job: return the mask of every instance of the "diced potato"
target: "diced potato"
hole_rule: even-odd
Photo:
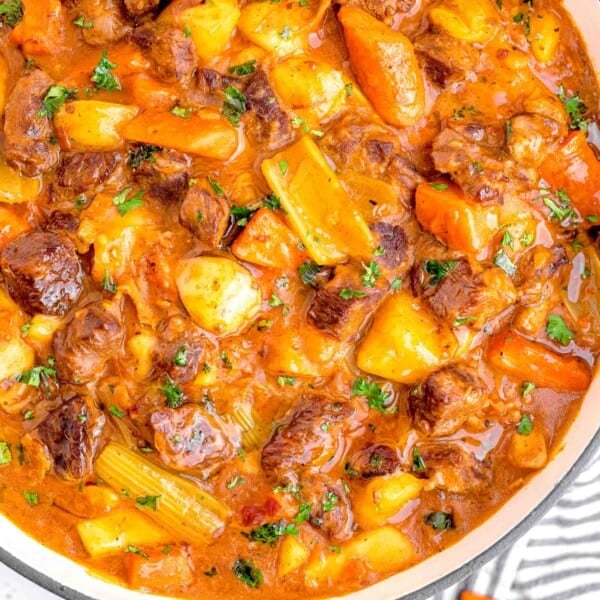
[[[88,150],[112,150],[120,147],[124,142],[121,132],[126,123],[134,119],[138,112],[138,107],[94,100],[77,100],[63,105],[54,118],[55,129],[63,149]]]
[[[310,555],[309,549],[295,536],[285,536],[280,546],[277,567],[277,575],[280,579],[291,573],[297,571],[308,559]]]
[[[179,13],[177,20],[180,26],[188,29],[196,49],[196,53],[202,61],[207,62],[221,54],[226,47],[240,17],[240,11],[236,0],[211,0],[183,10]]]
[[[24,342],[18,333],[8,333],[5,331],[0,331],[0,381],[13,377],[20,373],[29,369],[34,366],[35,355],[31,347]]]
[[[41,314],[37,314],[29,321],[26,339],[27,344],[31,346],[39,356],[49,355],[53,337],[56,331],[64,325],[64,320],[55,316]]]
[[[8,204],[12,204],[30,201],[36,198],[41,190],[41,178],[29,178],[22,175],[16,170],[6,164],[4,160],[0,156],[0,181],[2,182],[0,186],[0,202]]]
[[[429,12],[429,19],[437,28],[460,40],[473,43],[484,43],[490,40],[498,30],[499,24],[498,15],[490,0],[447,0],[441,5],[433,6]]]
[[[127,346],[128,353],[134,358],[136,363],[135,374],[136,378],[141,380],[149,376],[153,369],[153,352],[156,345],[157,339],[150,329],[143,329],[128,339]]]
[[[118,494],[108,487],[100,485],[87,485],[83,487],[81,492],[91,506],[99,513],[106,512],[116,507],[120,503],[120,498]]]
[[[351,170],[347,170],[339,175],[341,183],[354,202],[357,207],[368,222],[375,221],[387,216],[395,215],[402,211],[399,201],[398,192],[394,186],[382,180],[373,178]]]
[[[414,383],[450,360],[456,351],[456,339],[446,327],[437,322],[433,316],[408,292],[403,291],[390,296],[376,314],[373,324],[357,351],[356,358],[358,367],[365,371],[391,380],[409,384]]]
[[[318,123],[324,118],[333,116],[345,103],[346,98],[345,83],[341,73],[326,63],[308,59],[294,57],[280,63],[271,71],[270,80],[277,95],[288,107],[292,109],[311,126],[318,127]]]
[[[0,205],[0,250],[1,250],[12,241],[30,229],[30,226],[24,218],[15,214],[13,210],[5,206]],[[0,189],[0,195],[2,193]]]
[[[403,569],[415,562],[416,554],[411,542],[406,535],[391,526],[386,526],[367,532],[358,534],[351,540],[342,545],[339,552],[316,553],[305,569],[305,577],[307,585],[314,587],[325,581],[336,581],[342,577],[345,569],[352,561],[359,561],[363,563],[369,568],[381,574],[385,574]]]
[[[176,270],[176,282],[181,300],[195,322],[205,329],[217,334],[225,335],[235,332],[252,319],[258,311],[262,300],[260,289],[250,272],[236,262],[228,258],[220,257],[202,256],[180,260]]]
[[[540,469],[544,467],[548,460],[548,452],[545,437],[541,428],[534,426],[529,435],[524,435],[514,432],[510,440],[507,453],[509,459],[516,467],[527,469]]]
[[[367,485],[356,497],[353,502],[353,508],[358,524],[364,529],[369,529],[386,524],[390,518],[397,514],[406,503],[418,497],[423,487],[422,481],[408,473],[400,473],[371,479]]]
[[[146,111],[127,124],[122,132],[126,139],[147,144],[153,144],[175,149],[180,151],[220,160],[227,160],[234,154],[238,145],[238,131],[231,125],[215,110],[207,108],[192,113],[188,119],[184,119],[169,112]]]
[[[125,566],[127,574],[127,580],[130,587],[134,589],[153,590],[180,589],[193,581],[194,575],[188,553],[183,547],[171,547],[168,553],[158,549],[150,550],[145,557],[135,553],[128,553],[125,559]]]
[[[331,375],[335,367],[335,358],[340,350],[340,343],[310,325],[306,325],[301,332],[290,329],[276,335],[269,335],[265,342],[264,367],[270,372],[276,375],[281,374],[305,375],[314,377]]]
[[[77,529],[86,550],[94,558],[107,555],[121,553],[128,545],[139,546],[151,546],[175,541],[168,533],[139,511],[135,509],[119,509],[99,518],[83,521],[77,524]]]
[[[0,56],[0,117],[4,114],[4,110],[8,94],[9,74],[9,70],[8,65],[4,57]]]
[[[259,0],[245,5],[242,10],[238,26],[245,37],[262,48],[279,56],[283,56],[308,46],[308,34],[318,28],[326,11],[330,4],[330,0],[320,0],[319,4],[311,2],[308,6],[303,6],[296,0],[284,0],[278,3],[268,2],[263,2]]]
[[[364,218],[356,208],[335,174],[312,139],[305,135],[297,142],[262,163],[262,171],[270,186],[279,198],[293,228],[301,239],[309,254],[319,265],[334,265],[343,261],[349,257],[367,257],[371,255],[374,243],[372,235]],[[285,174],[281,167],[282,162],[286,164]]]
[[[532,16],[530,20],[530,31],[529,38],[531,41],[531,49],[533,54],[537,60],[543,63],[548,63],[553,61],[555,57],[560,39],[560,33],[561,23],[558,17],[553,13],[538,14],[537,10]]]

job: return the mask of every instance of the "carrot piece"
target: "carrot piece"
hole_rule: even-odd
[[[172,87],[166,86],[156,79],[142,73],[130,75],[122,81],[124,91],[132,96],[135,104],[145,109],[168,109],[176,103],[177,98],[177,94]]]
[[[600,215],[600,162],[587,142],[585,134],[581,131],[571,133],[564,145],[559,148],[557,152],[549,154],[540,166],[540,173],[545,180],[556,189],[564,189],[574,205],[583,217],[594,215]]]
[[[439,183],[435,184],[423,183],[418,186],[416,192],[416,216],[423,228],[437,237],[452,249],[465,253],[479,251],[490,243],[498,230],[498,217],[493,208],[486,207],[466,197],[457,185],[450,183]]]
[[[203,109],[191,113],[189,118],[182,118],[169,112],[147,111],[135,118],[124,127],[123,134],[126,139],[139,142],[158,145],[214,159],[225,160],[229,159],[237,149],[238,141],[237,131],[222,118],[217,111],[209,109]]]
[[[261,208],[254,215],[232,245],[232,253],[238,258],[261,266],[285,269],[296,269],[308,256],[298,248],[300,241],[284,223],[278,215],[268,208]]]
[[[489,361],[492,365],[510,376],[523,381],[530,381],[539,387],[547,387],[567,391],[584,391],[589,387],[591,380],[591,371],[587,364],[575,357],[558,354],[538,343],[526,339],[514,333],[510,332],[496,335],[490,340],[487,353]]]
[[[462,592],[461,593],[460,600],[493,600],[493,598],[489,596],[478,594],[474,592],[468,591],[464,591]]]
[[[165,551],[145,551],[147,557],[136,553],[128,553],[124,559],[128,583],[133,589],[148,588],[160,590],[174,586],[180,586],[190,583],[193,578],[193,574],[187,557],[180,548],[167,546]]]
[[[376,110],[385,121],[397,126],[410,126],[416,124],[425,113],[425,88],[412,43],[402,34],[393,30],[361,9],[345,5],[337,14],[342,26],[352,68],[362,89]]]
[[[64,44],[65,26],[63,9],[60,0],[22,0],[23,18],[12,31],[9,38],[14,44],[21,45],[26,55],[56,55]]]

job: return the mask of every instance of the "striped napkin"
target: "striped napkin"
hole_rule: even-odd
[[[433,596],[428,600],[457,600],[461,590],[469,590],[491,596],[497,600],[600,600],[600,452],[598,452],[563,497],[532,530],[517,542],[508,552],[487,564],[478,572],[459,584]]]
[[[497,600],[600,600],[600,451],[563,497],[538,525],[522,538],[506,553],[488,564],[463,582],[433,597],[428,600],[457,600],[461,591],[466,589],[491,596]],[[0,600],[60,600],[56,596],[27,581],[0,563]]]

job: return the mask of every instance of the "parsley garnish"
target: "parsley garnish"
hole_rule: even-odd
[[[164,385],[158,389],[161,391],[165,397],[167,406],[171,408],[178,408],[183,404],[184,396],[182,389],[176,385],[174,381],[166,374]]]
[[[475,317],[469,316],[465,317],[456,317],[452,325],[453,328],[459,327],[474,321],[476,320]]]
[[[21,20],[23,16],[23,10],[21,0],[6,0],[0,4],[0,21],[2,21],[6,24],[12,27],[16,26]]]
[[[49,88],[42,102],[43,107],[37,112],[38,116],[51,118],[67,100],[75,97],[77,93],[77,89],[70,90],[64,86],[54,85]]]
[[[430,186],[436,191],[444,191],[448,189],[448,185],[445,183],[430,183]]]
[[[0,441],[0,465],[4,465],[9,464],[12,460],[12,454],[10,449],[10,445],[5,441]]]
[[[243,93],[233,86],[228,86],[225,90],[225,100],[222,109],[222,113],[229,121],[232,125],[237,126],[239,125],[241,116],[246,110],[246,99]]]
[[[329,491],[326,495],[322,502],[323,512],[330,512],[334,510],[337,505],[339,501],[339,497],[333,492]]]
[[[412,452],[412,472],[421,472],[426,470],[426,465],[417,447],[414,445]]]
[[[232,363],[230,359],[225,351],[223,351],[220,356],[220,358],[222,362],[224,367],[228,369],[232,369],[233,367]]]
[[[86,21],[84,16],[83,15],[72,21],[74,25],[83,29],[90,29],[94,27],[94,23],[90,21]]]
[[[274,545],[279,538],[285,535],[298,535],[299,531],[293,523],[287,524],[283,519],[277,523],[265,523],[247,533],[243,531],[242,535],[253,541]]]
[[[384,392],[378,384],[374,382],[369,383],[369,381],[363,378],[357,378],[354,382],[351,394],[354,396],[362,396],[366,398],[368,406],[384,414],[391,412],[386,407],[386,403],[392,394],[389,392]]]
[[[549,338],[557,341],[562,345],[567,345],[575,336],[568,328],[561,316],[554,314],[549,314],[546,327],[546,332]]]
[[[582,102],[578,94],[571,96],[567,96],[563,83],[559,87],[557,94],[564,106],[570,121],[569,125],[570,129],[575,130],[579,129],[587,133],[591,120],[583,117],[587,110],[587,106]]]
[[[172,361],[175,366],[183,367],[187,366],[188,359],[186,346],[182,346],[177,349]]]
[[[306,261],[298,268],[300,279],[305,285],[309,285],[316,288],[316,277],[320,272],[321,268],[318,264],[313,261]]]
[[[424,522],[429,525],[435,530],[444,530],[449,529],[454,527],[453,519],[451,514],[439,511],[430,513],[424,517]]]
[[[236,65],[229,67],[228,72],[233,75],[240,77],[248,76],[256,71],[257,65],[257,60],[251,60],[244,63]]]
[[[47,390],[48,388],[48,379],[52,378],[56,379],[55,361],[50,356],[47,360],[47,365],[40,365],[16,375],[16,381],[39,389],[42,383]]]
[[[356,298],[362,298],[366,296],[366,292],[358,291],[351,289],[347,288],[343,288],[339,293],[340,297],[345,300],[350,300]]]
[[[500,245],[510,247],[512,250],[513,246],[513,239],[511,234],[508,230],[504,232],[504,233],[501,240]]]
[[[505,273],[511,277],[515,275],[517,268],[510,258],[504,250],[499,250],[495,255],[493,261],[496,266],[502,269]]]
[[[27,491],[24,490],[22,493],[27,502],[32,506],[39,504],[39,496],[37,492]]]
[[[220,196],[224,195],[224,191],[219,182],[208,177],[208,182],[215,193],[216,194]]]
[[[536,387],[534,383],[530,382],[524,382],[521,389],[521,393],[522,397],[525,397],[532,393],[533,391]]]
[[[256,212],[257,208],[245,207],[240,207],[233,205],[230,211],[231,216],[234,217],[236,225],[242,227],[246,226],[251,216]]]
[[[235,475],[226,485],[227,489],[232,489],[238,485],[241,485],[245,483],[245,479],[239,475]]]
[[[117,418],[121,419],[125,417],[126,416],[126,412],[120,409],[112,403],[109,408],[110,413]]]
[[[143,144],[129,151],[129,165],[134,169],[138,169],[145,160],[151,163],[157,162],[153,154],[162,150],[160,146]]]
[[[159,498],[162,496],[158,495],[154,496],[147,495],[149,496],[145,496],[137,497],[135,502],[137,506],[143,507],[147,507],[154,511],[156,511],[158,507],[157,503]]]
[[[517,430],[518,434],[527,436],[530,435],[533,429],[533,423],[529,415],[524,413],[521,418],[517,426]]]
[[[105,270],[103,279],[101,283],[101,287],[106,291],[113,294],[117,293],[117,285],[110,274],[108,270]]]
[[[540,191],[545,206],[550,209],[550,218],[556,218],[561,224],[568,219],[576,217],[576,215],[571,205],[570,199],[565,190],[561,189],[556,192],[556,198],[560,201],[560,205],[558,204],[548,197],[549,191],[544,189]]]
[[[533,242],[535,238],[534,234],[531,232],[529,232],[525,231],[519,241],[522,245],[526,247],[531,245]]]
[[[294,519],[296,524],[300,524],[308,520],[310,516],[312,508],[312,504],[306,503],[301,503],[299,507],[298,512]]]
[[[271,210],[281,209],[281,202],[280,198],[272,193],[262,199],[263,206]]]
[[[241,581],[250,587],[257,588],[263,583],[263,573],[256,567],[252,561],[243,559],[237,559],[233,565],[232,570],[235,576]]]
[[[175,106],[170,111],[170,113],[180,118],[185,119],[189,119],[193,110],[193,109],[189,107],[185,107]]]
[[[125,553],[137,554],[138,555],[144,558],[148,559],[149,555],[148,554],[137,547],[133,545],[128,545],[125,549]]]
[[[107,91],[116,91],[122,89],[119,80],[110,71],[118,67],[108,59],[106,50],[104,50],[100,60],[93,72],[90,80],[95,83],[97,89],[103,89]]]
[[[376,280],[381,277],[381,273],[379,264],[374,261],[370,261],[369,265],[365,265],[364,263],[360,263],[364,271],[361,277],[362,281],[364,287],[370,288],[375,287]]]
[[[286,385],[292,386],[296,383],[296,379],[295,377],[285,376],[278,376],[277,379],[277,383],[282,387]]]
[[[449,273],[455,269],[459,262],[455,260],[442,261],[432,260],[427,260],[424,265],[424,271],[431,276],[427,284],[430,286],[434,286],[440,283]]]
[[[130,198],[127,200],[127,196],[131,190],[131,187],[125,187],[118,195],[113,198],[113,205],[117,206],[118,211],[121,216],[124,216],[134,208],[144,205],[142,198],[144,191],[140,190]]]

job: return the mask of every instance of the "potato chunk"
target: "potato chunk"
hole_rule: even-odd
[[[205,329],[217,334],[226,335],[234,332],[250,321],[259,309],[262,298],[257,284],[250,272],[231,259],[220,257],[203,256],[194,258],[184,259],[179,262],[176,272],[176,283],[181,300],[195,322]]]
[[[548,460],[547,444],[543,433],[540,428],[534,427],[528,435],[524,435],[517,432],[514,432],[510,440],[507,453],[510,461],[517,467],[527,469],[540,469],[544,467]]]
[[[288,574],[294,572],[308,560],[310,553],[309,549],[295,536],[286,536],[282,542],[280,548],[277,566],[277,574],[280,579],[284,577]]]
[[[442,6],[434,6],[429,10],[429,20],[438,28],[457,39],[473,43],[485,43],[493,37],[499,27],[499,19],[495,9],[489,0],[446,0]]]
[[[556,56],[558,46],[560,39],[560,32],[561,24],[557,16],[552,13],[545,13],[547,14],[537,15],[531,19],[531,29],[530,36],[532,53],[537,60],[543,63],[548,63],[553,61]]]
[[[403,383],[414,383],[450,360],[456,351],[456,339],[446,327],[436,321],[432,314],[407,292],[402,292],[392,295],[377,312],[372,326],[357,351],[356,358],[358,367],[367,372]]]

